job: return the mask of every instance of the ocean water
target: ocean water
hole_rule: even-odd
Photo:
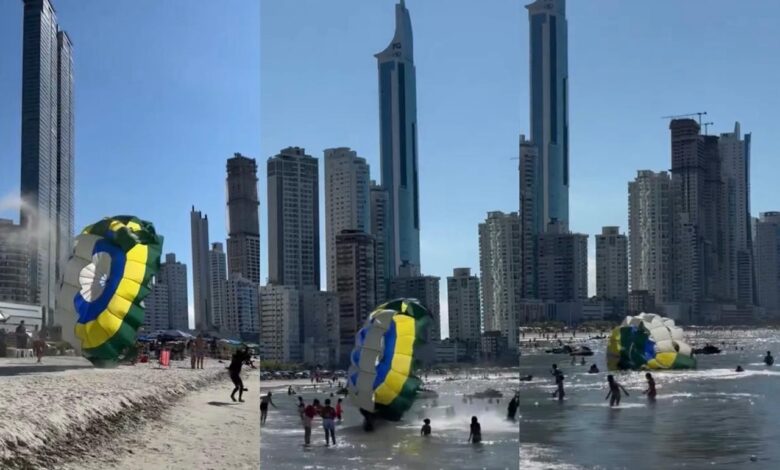
[[[425,386],[440,393],[437,399],[418,399],[400,422],[383,422],[371,434],[362,430],[362,415],[346,401],[344,421],[336,427],[337,446],[326,447],[320,419],[316,419],[312,431],[312,446],[303,446],[303,431],[296,409],[297,395],[287,396],[287,385],[276,385],[272,382],[261,382],[262,392],[272,391],[277,410],[271,406],[266,424],[261,429],[261,469],[335,469],[343,470],[388,469],[482,469],[497,470],[518,468],[518,423],[505,420],[507,405],[517,387],[517,373],[492,373],[489,379],[481,378],[482,372],[472,371],[472,378],[463,376],[457,380],[447,381],[432,376]],[[482,390],[489,387],[503,391],[504,397],[497,403],[474,399],[471,404],[462,402],[462,396]],[[314,390],[305,382],[297,382],[304,386],[300,393],[308,404],[316,397],[322,402],[332,391],[326,385]],[[479,444],[468,444],[469,424],[472,416],[477,416],[481,424],[483,441]],[[425,417],[431,419],[432,436],[424,438],[419,435]],[[455,416],[447,417],[448,406],[454,407]]]
[[[630,397],[623,397],[619,408],[611,410],[606,400],[606,339],[589,342],[596,355],[586,358],[587,366],[571,365],[568,356],[525,351],[520,360],[520,374],[534,374],[533,382],[521,382],[520,425],[520,468],[525,469],[743,469],[780,469],[780,366],[765,367],[761,359],[768,349],[780,358],[780,334],[773,330],[733,331],[704,331],[691,332],[688,339],[697,346],[709,342],[724,349],[720,355],[698,356],[697,370],[653,372],[658,392],[656,403],[650,403],[642,393],[646,388],[645,372],[616,372],[616,380],[628,390]],[[549,369],[555,361],[565,374],[566,398],[561,404],[551,396],[555,387]],[[594,361],[600,370],[600,374],[588,374],[587,370]],[[738,364],[746,370],[742,373],[733,372]]]

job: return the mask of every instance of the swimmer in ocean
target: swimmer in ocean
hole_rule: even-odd
[[[643,393],[647,395],[649,400],[654,401],[656,397],[657,392],[656,391],[656,387],[654,379],[648,371],[645,375],[648,385],[648,389]]]
[[[764,363],[768,366],[769,366],[773,365],[774,361],[774,359],[772,355],[771,356],[771,351],[767,351],[766,354],[766,356],[764,358]]]
[[[620,391],[622,390],[627,397],[629,394],[622,385],[618,384],[614,379],[613,375],[609,374],[607,377],[609,389],[608,395],[604,399],[610,399],[610,407],[615,406],[619,406],[621,397]]]

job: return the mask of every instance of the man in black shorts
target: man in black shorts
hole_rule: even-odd
[[[245,347],[238,350],[232,356],[230,365],[228,367],[230,377],[235,387],[231,395],[231,399],[235,402],[236,400],[235,395],[237,391],[239,394],[238,401],[243,403],[242,394],[243,392],[249,390],[244,387],[240,374],[242,366],[246,364],[254,368],[248,348]]]

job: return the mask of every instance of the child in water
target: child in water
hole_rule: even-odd
[[[470,430],[469,441],[475,444],[481,442],[481,426],[476,416],[473,416],[471,420]]]
[[[423,436],[430,436],[431,432],[430,419],[424,419],[424,424],[421,429],[420,435]]]
[[[647,396],[650,401],[655,400],[656,394],[656,388],[654,379],[650,373],[648,372],[645,376],[647,380],[648,384],[648,389],[644,392]]]
[[[611,397],[610,402],[610,406],[619,406],[621,397],[620,390],[622,389],[626,396],[629,396],[629,394],[622,385],[618,384],[614,379],[613,375],[607,375],[609,390],[608,394],[605,398],[605,400]]]

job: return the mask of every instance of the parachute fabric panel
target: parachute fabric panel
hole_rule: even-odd
[[[158,271],[162,246],[162,237],[157,235],[152,224],[130,216],[118,216],[104,219],[86,228],[77,238],[72,255],[65,268],[58,299],[61,308],[69,311],[77,317],[75,333],[81,344],[83,355],[97,366],[110,365],[121,359],[125,351],[135,344],[136,332],[143,322],[144,314],[142,300],[148,295],[151,278]]]
[[[684,336],[682,329],[676,326],[673,320],[654,314],[643,313],[637,316],[627,316],[620,326],[616,327],[610,334],[607,350],[607,365],[610,370],[669,369],[684,369],[696,367],[696,361],[692,354],[691,346],[683,341]]]
[[[418,361],[415,357],[416,347],[425,340],[430,318],[429,312],[415,301],[408,299],[398,299],[381,305],[371,313],[356,337],[355,347],[351,355],[351,363],[348,375],[348,387],[352,402],[361,409],[393,421],[401,419],[403,413],[411,407],[421,382],[413,374]]]

